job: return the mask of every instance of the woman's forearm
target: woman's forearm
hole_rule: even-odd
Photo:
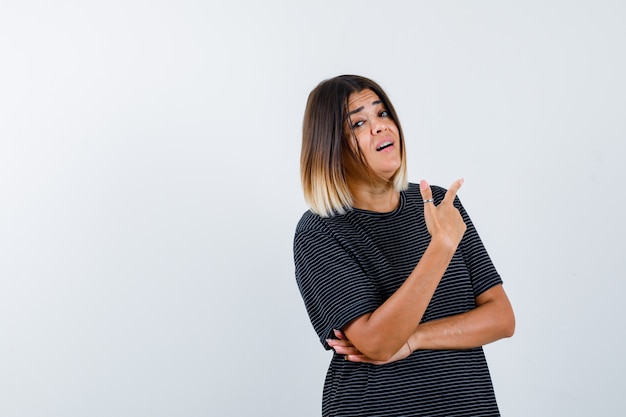
[[[476,297],[477,307],[468,312],[420,324],[415,329],[404,344],[399,346],[398,350],[383,360],[379,357],[372,357],[362,351],[341,333],[337,332],[338,339],[329,340],[329,344],[340,354],[346,355],[346,360],[369,363],[378,365],[392,362],[406,358],[413,351],[423,349],[441,350],[446,349],[468,349],[478,347],[500,339],[512,336],[515,329],[515,321],[514,314],[507,296],[502,286],[498,285]]]
[[[515,319],[511,305],[501,285],[497,285],[477,297],[477,307],[471,311],[441,319],[423,323],[418,326],[407,340],[412,350],[421,349],[468,349],[484,345],[500,339],[512,336],[515,328]]]

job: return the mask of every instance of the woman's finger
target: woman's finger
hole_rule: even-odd
[[[464,183],[464,178],[463,180],[462,178],[457,180],[450,186],[445,195],[443,202],[448,202],[451,204],[454,200],[456,196],[458,191]]]
[[[326,339],[327,344],[333,348],[334,348],[337,346],[352,346],[352,344],[351,343],[347,341],[343,341],[336,339]]]
[[[353,347],[337,346],[332,348],[336,351],[336,353],[343,355],[362,355],[362,353],[357,349]]]
[[[433,198],[432,193],[430,186],[426,180],[420,180],[420,191],[423,199],[424,207],[424,211],[428,223],[428,217],[432,216],[434,215],[435,205]]]
[[[432,200],[432,191],[427,181],[425,180],[421,180],[420,183],[420,189],[423,200],[426,201]]]
[[[329,344],[328,345],[334,348],[334,347],[339,346],[347,347],[351,347],[354,345],[348,340],[332,339],[328,339],[325,341]]]
[[[377,365],[380,364],[384,364],[384,362],[376,361],[374,361],[368,358],[364,355],[358,354],[352,354],[350,355],[346,355],[345,358],[347,361],[361,363],[368,363]]]
[[[432,236],[434,232],[437,228],[437,218],[436,209],[433,198],[432,193],[430,186],[426,180],[420,180],[420,189],[421,195],[423,199],[424,209],[424,218],[428,231]]]
[[[335,336],[337,339],[344,340],[348,340],[348,339],[343,332],[343,331],[336,329],[333,330]]]

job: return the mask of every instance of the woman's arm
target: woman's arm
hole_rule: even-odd
[[[405,344],[398,349],[395,354],[385,361],[370,357],[360,351],[341,333],[337,333],[339,340],[328,341],[337,353],[346,355],[346,359],[351,361],[381,364],[388,363],[405,358],[410,354],[409,347],[412,351],[420,349],[466,349],[481,346],[503,338],[511,337],[515,329],[515,318],[511,305],[502,285],[497,285],[476,297],[477,307],[468,312],[420,324],[410,336]]]
[[[354,320],[344,327],[343,331],[352,344],[367,357],[375,361],[388,361],[396,354],[415,330],[421,319],[466,230],[466,226],[459,212],[453,205],[454,198],[463,181],[458,179],[446,193],[443,201],[437,207],[431,202],[424,204],[424,215],[428,230],[431,235],[431,242],[415,268],[400,288],[377,309]],[[426,181],[421,181],[420,188],[424,200],[432,199],[432,191]]]
[[[408,340],[412,350],[421,349],[466,349],[481,346],[503,338],[511,337],[515,329],[515,317],[509,300],[502,285],[497,285],[477,296],[476,301],[477,307],[465,313],[423,323],[418,326]]]

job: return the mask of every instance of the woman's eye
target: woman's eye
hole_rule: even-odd
[[[364,123],[364,121],[358,121],[354,122],[352,127],[355,128],[357,128],[363,125]]]
[[[388,117],[389,115],[388,111],[384,110],[380,112],[379,116],[382,117]]]

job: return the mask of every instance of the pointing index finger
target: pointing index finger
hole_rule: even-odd
[[[464,182],[464,179],[460,179],[456,180],[450,187],[447,191],[444,198],[444,201],[448,201],[451,203],[454,199],[455,198],[458,191],[461,187]]]

